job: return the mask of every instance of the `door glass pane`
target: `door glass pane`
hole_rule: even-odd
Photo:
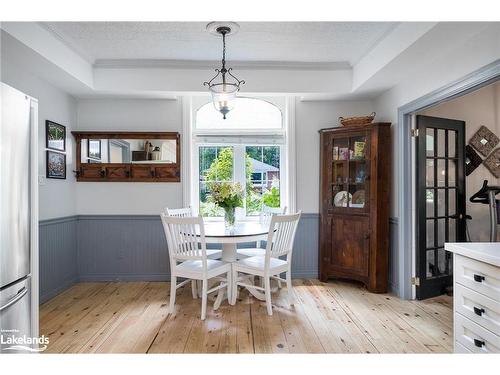
[[[448,157],[456,157],[456,143],[457,139],[456,138],[456,132],[457,131],[451,130],[449,131],[448,132]]]
[[[426,131],[426,155],[431,157],[434,156],[434,129],[430,128],[427,128]]]
[[[445,164],[445,160],[441,159],[438,159],[437,162],[437,176],[438,182],[437,186],[445,186],[446,171]]]
[[[434,159],[426,159],[426,186],[431,187],[435,186],[434,175]]]
[[[427,248],[434,247],[434,220],[430,219],[432,220],[426,220],[426,235],[427,239],[426,244],[427,244]]]
[[[437,193],[437,198],[438,212],[438,216],[444,216],[446,215],[445,208],[445,196],[446,192],[445,189],[439,189]]]
[[[440,157],[444,157],[445,155],[445,130],[443,129],[438,129],[437,132],[437,143],[438,141],[437,148],[437,156]]]
[[[437,222],[438,238],[437,245],[438,247],[442,247],[444,246],[445,238],[445,219],[438,219]]]
[[[447,264],[449,260],[444,249],[442,247],[441,249],[431,250],[426,250],[426,270],[427,278],[437,277],[441,275],[445,272]],[[437,256],[437,265],[436,262],[436,254]]]
[[[457,182],[456,175],[456,161],[454,160],[448,160],[448,185],[451,186],[456,186],[456,180]]]
[[[426,217],[434,217],[434,190],[430,189],[427,189],[426,192]]]
[[[448,201],[449,215],[455,215],[456,213],[456,190],[454,189],[448,189]]]
[[[430,250],[426,251],[426,272],[427,278],[432,278],[435,274],[435,265],[434,250]]]

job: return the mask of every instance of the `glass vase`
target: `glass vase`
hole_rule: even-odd
[[[235,207],[225,207],[224,210],[224,219],[225,227],[228,229],[234,229],[235,223]]]

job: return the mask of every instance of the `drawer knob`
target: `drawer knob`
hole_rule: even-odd
[[[486,343],[482,340],[476,339],[474,339],[474,344],[475,346],[480,348],[484,346],[485,344]]]
[[[482,314],[486,311],[483,308],[473,307],[474,313],[477,315],[482,316]]]
[[[485,278],[485,277],[481,275],[475,274],[474,275],[474,280],[477,282],[481,282],[486,279]]]

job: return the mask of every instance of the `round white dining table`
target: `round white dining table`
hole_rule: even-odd
[[[261,240],[266,240],[269,232],[269,225],[262,224],[258,222],[236,222],[234,229],[226,229],[224,222],[205,222],[204,228],[205,232],[205,238],[207,243],[216,244],[222,244],[222,260],[228,262],[232,262],[236,261],[237,255],[237,243],[244,243],[255,242]]]
[[[205,222],[204,227],[206,243],[215,244],[222,244],[222,260],[231,263],[237,261],[237,243],[247,243],[262,240],[266,240],[269,232],[269,225],[263,224],[259,222],[237,222],[234,228],[230,229],[226,229],[224,222]],[[252,289],[248,289],[250,293],[259,299],[264,299],[263,294]],[[235,293],[236,291],[230,289],[230,293]]]

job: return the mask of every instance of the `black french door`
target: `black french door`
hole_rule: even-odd
[[[465,122],[461,121],[420,115],[416,118],[418,131],[417,144],[417,232],[416,269],[418,280],[416,289],[417,299],[425,299],[443,294],[448,286],[452,286],[452,254],[444,250],[444,242],[465,242],[465,157]]]

